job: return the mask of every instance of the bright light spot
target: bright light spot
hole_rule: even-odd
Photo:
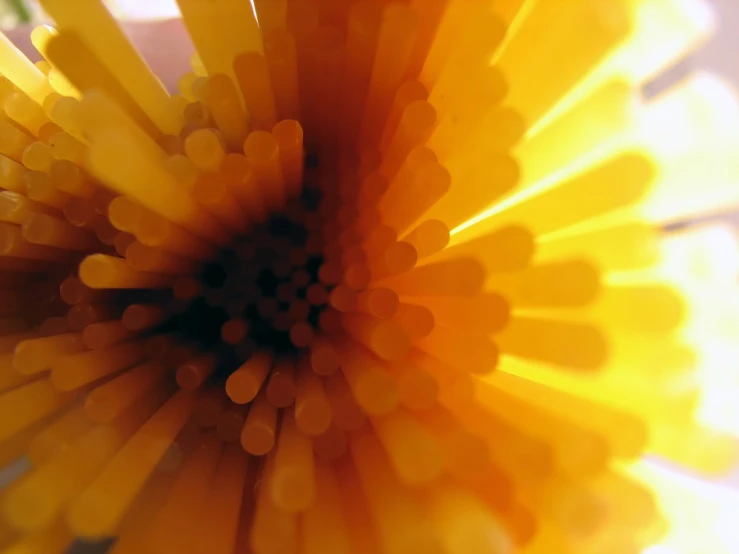
[[[700,480],[656,462],[643,460],[630,467],[636,477],[646,483],[653,489],[661,511],[669,524],[669,529],[666,535],[661,538],[659,543],[646,549],[642,554],[736,554],[739,550],[739,532],[736,523],[739,519],[739,490],[722,485]]]
[[[639,114],[634,140],[643,147],[654,160],[658,173],[651,190],[639,207],[640,214],[649,220],[657,222],[668,222],[697,215],[709,214],[739,206],[739,161],[735,154],[739,149],[739,105],[731,86],[716,77],[696,73],[643,107]]]
[[[697,358],[696,377],[702,391],[696,414],[699,422],[717,431],[739,436],[739,403],[735,402],[739,395],[739,375],[731,361],[739,358],[739,343],[735,340],[739,335],[739,287],[736,280],[739,275],[739,240],[734,230],[730,226],[722,224],[711,224],[697,229],[693,229],[668,238],[662,242],[662,254],[661,275],[670,281],[676,282],[684,294],[691,313],[688,325],[684,330],[684,336],[688,343],[695,346]]]
[[[654,545],[644,550],[641,554],[680,554],[673,549],[667,546],[663,545]]]
[[[108,7],[115,16],[122,19],[146,19],[173,18],[181,16],[175,0],[158,0],[153,2],[150,0],[107,0]]]

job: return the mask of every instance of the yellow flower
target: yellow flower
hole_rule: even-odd
[[[729,391],[738,389],[718,367],[734,353],[733,285],[724,277],[736,264],[735,242],[724,228],[676,232],[680,224],[739,203],[734,153],[739,142],[739,110],[732,91],[711,75],[695,74],[646,98],[639,90],[660,88],[652,79],[704,41],[714,22],[703,0],[258,0],[213,0],[177,0],[197,53],[171,96],[144,63],[100,0],[41,0],[57,27],[39,27],[30,38],[45,60],[33,65],[4,36],[0,42],[0,187],[0,438],[3,463],[25,457],[32,467],[11,481],[1,496],[0,544],[10,553],[62,553],[75,539],[116,538],[111,553],[381,554],[634,553],[707,542],[691,535],[692,515],[734,502],[664,464],[720,475],[735,465],[739,422]],[[732,251],[722,262],[716,240]],[[711,554],[731,548],[716,539]]]

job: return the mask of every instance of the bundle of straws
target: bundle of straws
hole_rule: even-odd
[[[736,165],[728,152],[739,144],[737,105],[726,87],[710,75],[689,76],[648,101],[636,100],[635,89],[702,42],[711,24],[700,0],[259,0],[198,0],[177,0],[196,53],[174,96],[165,91],[100,0],[41,0],[57,27],[38,27],[30,37],[44,60],[34,64],[0,36],[0,427],[0,465],[25,456],[31,465],[0,492],[0,545],[11,554],[62,554],[76,538],[96,541],[114,537],[114,554],[536,554],[637,554],[669,529],[644,454],[705,471],[721,471],[735,463],[736,439],[696,416],[702,393],[697,369],[710,305],[690,263],[679,256],[681,234],[665,247],[662,226],[739,200]]]

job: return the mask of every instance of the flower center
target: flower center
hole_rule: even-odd
[[[321,315],[326,308],[333,285],[321,280],[319,273],[324,261],[322,232],[318,210],[320,195],[311,189],[305,189],[301,197],[293,200],[280,212],[257,224],[220,251],[216,257],[204,264],[191,276],[178,278],[173,287],[173,298],[168,307],[171,315],[157,331],[172,334],[176,340],[216,356],[218,361],[217,375],[226,376],[259,350],[267,350],[275,359],[286,358],[296,361],[300,353],[307,348],[318,331]]]

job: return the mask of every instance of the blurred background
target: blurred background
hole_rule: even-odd
[[[715,9],[717,25],[717,32],[713,39],[703,48],[681,64],[681,68],[686,71],[692,68],[700,68],[714,71],[739,84],[739,63],[736,58],[739,53],[739,2],[735,0],[707,0]],[[104,0],[111,12],[123,20],[139,21],[179,17],[179,13],[175,0]],[[47,22],[48,19],[35,0],[0,0],[0,29],[5,30],[24,24],[37,24]]]
[[[717,34],[711,42],[685,62],[686,68],[698,67],[715,71],[739,84],[739,63],[736,58],[739,51],[739,2],[735,0],[708,0],[715,8],[718,25]],[[111,12],[121,19],[135,21],[178,17],[179,13],[175,0],[105,0]],[[37,24],[49,21],[35,0],[0,0],[0,29],[7,30],[25,23]]]
[[[739,467],[729,474],[710,482],[665,464],[660,460],[653,460],[662,496],[668,490],[695,491],[696,504],[689,506],[675,506],[669,515],[675,527],[664,541],[647,549],[643,554],[738,554],[739,548]],[[165,70],[159,75],[170,90],[175,90],[177,78],[186,68],[192,47],[185,31],[176,19],[179,15],[175,0],[106,0],[111,12],[127,23],[126,30],[152,67]],[[739,309],[739,215],[734,210],[724,213],[678,222],[665,229],[666,233],[681,233],[687,229],[695,233],[694,252],[690,253],[697,271],[709,272],[711,277],[727,294],[727,310]],[[646,97],[652,97],[695,70],[713,73],[739,88],[739,0],[706,0],[712,7],[716,31],[712,38],[698,50],[676,63],[656,79],[646,85],[643,92]],[[34,56],[27,37],[30,26],[50,21],[34,0],[0,0],[0,28],[11,36],[28,55]],[[729,356],[721,377],[737,383],[739,372],[736,360]],[[105,549],[79,545],[75,552],[100,552]],[[676,504],[685,504],[685,493],[674,498]],[[732,422],[727,427],[739,430],[739,422]],[[712,416],[717,419],[727,416],[723,413]],[[721,383],[716,383],[714,390],[721,390]]]

